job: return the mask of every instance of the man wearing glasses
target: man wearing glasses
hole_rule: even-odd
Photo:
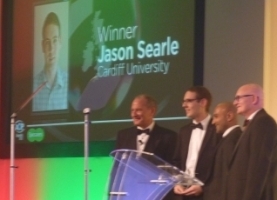
[[[181,128],[178,141],[178,144],[175,157],[177,166],[184,170],[188,174],[199,179],[203,182],[206,182],[211,171],[213,166],[213,161],[215,153],[217,143],[219,140],[219,135],[215,133],[215,127],[212,123],[212,119],[209,113],[209,109],[211,104],[212,97],[208,89],[202,86],[193,86],[187,90],[184,96],[182,106],[186,112],[186,116],[193,120],[188,124]],[[183,195],[183,200],[191,199],[189,200],[203,200],[202,191],[202,187],[198,185],[185,186],[177,185],[174,188],[174,192],[179,195]]]
[[[272,169],[274,169],[273,159],[274,149],[276,142],[277,130],[275,121],[263,108],[263,90],[258,84],[247,84],[242,86],[238,89],[234,100],[234,104],[237,108],[237,113],[241,115],[245,118],[245,126],[244,131],[236,146],[230,161],[227,185],[227,200],[273,200],[273,193],[272,182],[273,174]]]

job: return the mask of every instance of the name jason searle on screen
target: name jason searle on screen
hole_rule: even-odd
[[[164,56],[177,55],[179,52],[179,42],[175,40],[172,41],[171,37],[168,36],[164,42],[156,43],[148,43],[148,44],[144,41],[142,40],[137,43],[137,48],[138,52],[137,54],[137,58],[141,59],[146,58],[159,57]],[[109,49],[104,45],[102,45],[100,49],[100,55],[98,58],[98,62],[101,63],[105,62],[130,60],[134,59],[134,55],[135,53],[134,48],[133,46],[129,46]]]

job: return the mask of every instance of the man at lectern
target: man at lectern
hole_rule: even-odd
[[[192,121],[188,124],[181,128],[179,135],[175,158],[176,165],[181,169],[191,176],[197,178],[205,184],[213,167],[213,161],[215,154],[216,147],[221,137],[217,133],[216,135],[215,127],[212,123],[212,118],[209,113],[209,109],[211,104],[212,96],[208,89],[202,86],[193,86],[186,91],[184,95],[182,107],[184,108],[187,117],[191,118]],[[192,185],[189,187],[185,187],[181,185],[176,185],[174,188],[174,192],[182,196],[184,200],[202,200],[203,198],[202,191],[203,193],[203,188],[198,185]]]
[[[148,152],[153,153],[169,163],[172,163],[173,156],[176,144],[177,137],[177,133],[173,131],[160,126],[153,119],[156,113],[157,107],[157,103],[150,95],[142,94],[136,97],[135,97],[131,105],[131,115],[133,122],[134,126],[120,131],[118,132],[116,142],[116,149],[134,149],[140,151],[144,151]]]
[[[136,97],[135,97],[131,105],[131,115],[133,122],[134,126],[120,131],[118,132],[116,142],[116,149],[134,149],[139,151],[143,151],[156,154],[155,155],[172,164],[172,161],[177,141],[177,133],[173,131],[160,126],[153,119],[156,113],[157,107],[157,103],[150,95],[142,94]],[[172,191],[164,197],[164,200],[173,200],[175,195]]]

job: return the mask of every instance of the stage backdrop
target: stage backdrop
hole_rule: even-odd
[[[203,32],[204,0],[135,0],[127,1],[123,0],[113,1],[107,0],[49,1],[27,0],[13,0],[7,7],[6,15],[11,15],[11,23],[7,24],[6,32],[12,37],[7,44],[8,59],[3,62],[9,78],[6,84],[11,92],[5,94],[7,99],[8,117],[13,113],[18,114],[15,125],[16,141],[18,150],[17,157],[46,157],[69,156],[83,156],[83,150],[82,145],[84,128],[83,123],[83,110],[89,107],[91,123],[90,140],[93,146],[106,146],[109,151],[113,148],[113,142],[118,130],[132,125],[130,118],[130,104],[135,96],[144,93],[152,95],[158,101],[158,110],[155,120],[161,125],[178,131],[181,126],[187,122],[181,104],[184,92],[189,87],[196,84],[202,84],[203,65]]]
[[[125,1],[95,0],[50,1],[28,0],[4,1],[3,22],[3,54],[6,59],[1,61],[1,83],[1,96],[2,120],[0,136],[1,155],[0,162],[0,197],[4,200],[9,198],[9,143],[10,127],[9,120],[12,113],[17,112],[15,129],[16,137],[15,156],[16,154],[15,196],[15,200],[55,200],[62,199],[79,200],[84,198],[83,123],[82,109],[91,108],[90,153],[90,199],[107,199],[106,188],[112,161],[108,154],[114,147],[114,138],[119,129],[132,125],[129,112],[132,99],[138,94],[147,93],[157,99],[159,106],[156,120],[159,124],[177,130],[186,122],[181,104],[184,90],[194,84],[202,85],[203,71],[203,28],[204,0],[141,0]],[[45,90],[51,86],[50,81],[45,84],[49,62],[58,72],[60,93],[48,96]],[[44,26],[49,15],[52,21],[57,16],[59,25],[51,26],[52,32]],[[21,108],[38,88],[42,88],[27,105]]]

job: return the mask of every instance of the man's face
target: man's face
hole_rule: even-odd
[[[233,102],[237,109],[237,113],[242,115],[246,115],[252,107],[253,99],[255,95],[254,96],[253,92],[246,87],[240,87],[237,92],[235,97],[234,102]]]
[[[139,127],[145,128],[151,124],[152,123],[155,112],[155,110],[156,109],[147,107],[146,100],[142,98],[136,98],[138,99],[134,99],[131,106],[131,116],[133,120],[133,124],[136,126],[141,126]]]
[[[42,44],[46,67],[54,67],[58,61],[60,48],[61,48],[61,41],[59,32],[59,28],[57,25],[53,24],[50,24],[46,26],[44,31]]]
[[[225,129],[226,130],[228,126],[227,122],[228,124],[227,114],[226,110],[220,107],[216,107],[213,114],[213,119],[212,123],[214,124],[216,128],[216,132],[219,133],[224,133]]]
[[[194,119],[197,118],[201,110],[201,105],[200,101],[202,100],[197,99],[197,94],[195,92],[187,91],[184,96],[182,106],[184,109],[186,113],[186,116],[192,118],[190,119]]]

